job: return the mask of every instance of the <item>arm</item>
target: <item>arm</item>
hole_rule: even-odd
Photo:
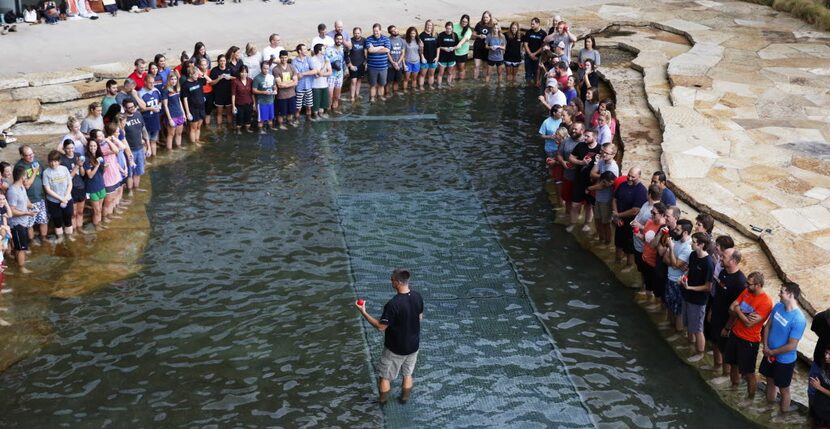
[[[739,320],[748,328],[753,326],[760,322],[763,322],[763,318],[759,317],[761,316],[756,313],[752,313],[748,318],[744,313],[740,311],[740,304],[738,300],[735,300],[730,306],[729,311],[733,315],[735,319]],[[729,317],[732,321],[733,317]]]
[[[619,217],[635,217],[639,214],[640,210],[640,207],[632,207],[632,208],[623,212],[619,213],[618,214]],[[616,211],[616,207],[614,207],[614,211]]]
[[[379,331],[384,332],[388,327],[388,325],[382,324],[376,319],[372,316],[367,313],[365,309],[365,304],[361,306],[358,306],[355,304],[363,317],[364,317],[369,324]]]
[[[687,286],[686,289],[691,291],[700,292],[709,292],[711,289],[711,281],[707,281],[704,285],[694,286]]]

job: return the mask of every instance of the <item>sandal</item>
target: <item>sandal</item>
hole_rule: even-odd
[[[9,28],[9,32],[17,32],[16,24],[15,26],[14,24]]]

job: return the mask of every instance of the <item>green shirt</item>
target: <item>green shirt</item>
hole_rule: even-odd
[[[460,24],[456,23],[453,26],[453,30],[459,38],[459,41],[465,39],[463,38],[468,37],[468,41],[460,45],[454,52],[456,56],[464,56],[468,55],[470,45],[469,38],[472,37],[472,29],[468,27],[467,31],[463,35],[461,32],[462,28],[461,28]]]
[[[102,107],[102,112],[105,114],[109,109],[112,105],[117,103],[116,97],[107,95],[108,96],[104,96],[101,103]]]
[[[44,194],[42,178],[43,167],[42,164],[37,163],[37,168],[34,168],[37,161],[30,163],[19,160],[14,166],[21,165],[25,168],[25,177],[27,181],[32,175],[36,175],[32,184],[27,191],[27,195],[32,203],[40,202],[44,200]]]
[[[252,88],[261,91],[265,91],[269,89],[275,90],[275,83],[274,76],[269,73],[267,74],[261,74],[254,78],[253,81]],[[273,104],[275,95],[255,94],[256,102],[258,104]]]

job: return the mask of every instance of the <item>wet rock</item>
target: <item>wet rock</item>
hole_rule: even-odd
[[[60,71],[37,73],[31,73],[26,76],[30,87],[37,87],[60,84],[77,81],[88,80],[94,78],[93,74],[90,72],[76,69],[74,70]]]
[[[35,99],[43,103],[54,103],[75,100],[81,96],[77,90],[71,86],[67,85],[51,85],[53,86],[20,88],[12,90],[12,95],[15,100]]]

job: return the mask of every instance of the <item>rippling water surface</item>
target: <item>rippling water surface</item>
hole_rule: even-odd
[[[353,270],[338,209],[338,195],[383,192],[407,193],[452,190],[470,193],[487,216],[482,218],[515,271],[505,273],[527,287],[545,325],[550,330],[579,393],[599,426],[661,427],[698,426],[703,415],[712,427],[748,424],[714,399],[696,373],[679,361],[644,314],[601,263],[580,248],[553,220],[543,189],[542,145],[535,132],[542,119],[532,94],[516,89],[466,88],[448,94],[401,97],[381,105],[356,107],[353,115],[438,115],[438,120],[408,120],[322,122],[273,136],[219,136],[201,152],[153,171],[152,237],[144,258],[145,270],[138,276],[81,298],[54,302],[50,316],[57,338],[39,354],[16,365],[0,377],[0,427],[380,427],[392,421],[376,404],[365,330],[351,304],[355,297]],[[437,403],[427,392],[440,390],[424,383],[419,401],[426,413],[413,420],[428,420],[429,408],[462,416],[464,402]],[[422,231],[431,243],[451,245],[452,234],[446,231]],[[437,372],[443,362],[424,356],[425,367]],[[481,425],[487,421],[450,420],[452,426]],[[464,382],[464,373],[448,372],[449,382]],[[498,426],[519,426],[522,420],[503,419]],[[496,415],[510,415],[513,409],[496,409]]]

